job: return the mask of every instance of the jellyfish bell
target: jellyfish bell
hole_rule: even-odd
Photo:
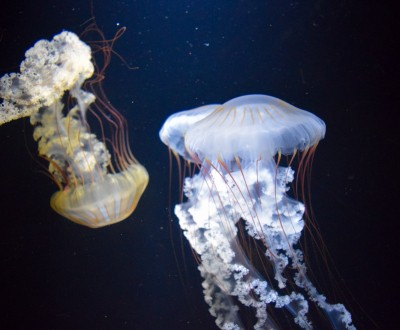
[[[278,152],[284,155],[294,154],[295,150],[302,151],[315,144],[325,136],[325,125],[323,121],[311,113],[297,108],[279,99],[265,95],[247,95],[235,98],[216,108],[216,110],[192,126],[187,132],[185,138],[185,145],[188,152],[196,153],[200,160],[209,159],[222,159],[229,162],[237,157],[250,161],[254,161],[261,158],[268,160]]]
[[[209,105],[202,106],[192,110],[184,111],[174,114],[168,117],[162,128],[159,133],[160,138],[163,143],[170,147],[170,149],[187,160],[195,162],[195,160],[191,158],[185,147],[185,141],[184,136],[188,128],[195,123],[199,121],[210,114],[221,105],[217,104],[211,104]]]
[[[53,194],[50,201],[51,206],[56,212],[74,222],[83,225],[93,228],[101,227],[119,222],[129,217],[134,211],[147,184],[146,177],[148,175],[143,166],[131,166],[122,172],[113,174],[107,174],[100,180],[83,185],[78,185],[74,188],[61,190]]]
[[[188,161],[196,163],[200,173],[185,179],[184,189],[187,201],[175,206],[175,213],[185,236],[200,258],[199,270],[203,278],[203,291],[211,314],[216,317],[216,324],[222,329],[246,329],[239,316],[239,307],[254,309],[254,329],[279,329],[278,321],[273,317],[273,309],[286,309],[292,316],[293,322],[306,330],[313,327],[310,309],[318,309],[325,313],[328,322],[336,329],[344,328],[353,329],[350,312],[341,304],[330,304],[309,279],[303,253],[298,246],[305,225],[304,216],[305,208],[302,203],[288,196],[289,187],[294,179],[293,163],[296,154],[302,153],[300,162],[308,163],[318,142],[325,136],[325,125],[323,121],[309,112],[299,109],[271,96],[261,95],[249,95],[236,98],[201,114],[201,108],[178,113],[169,117],[160,132],[162,141]],[[251,249],[242,246],[244,233],[264,246],[264,258],[272,267],[272,278],[266,280],[259,269],[252,263],[252,257],[248,253]],[[287,167],[282,166],[282,155],[295,155],[288,159]]]
[[[84,43],[72,32],[65,31],[53,37],[51,41],[41,40],[25,53],[26,58],[21,64],[19,73],[6,74],[0,80],[0,96],[2,100],[0,111],[0,125],[16,119],[29,116],[34,129],[34,138],[38,143],[39,155],[49,162],[49,172],[60,189],[51,197],[51,207],[61,215],[77,223],[94,228],[105,226],[124,220],[133,212],[148,183],[148,174],[145,168],[135,159],[130,150],[125,118],[117,111],[105,97],[98,78],[103,72],[95,73],[90,47]],[[102,133],[110,127],[111,137],[107,138],[103,135],[100,139],[92,132],[87,118],[89,112],[97,120]],[[102,46],[106,57],[110,46],[106,44]],[[66,108],[62,102],[63,97],[68,99]],[[91,90],[84,90],[85,83],[89,86]],[[105,67],[110,62],[105,59]],[[91,82],[87,80],[95,75]]]

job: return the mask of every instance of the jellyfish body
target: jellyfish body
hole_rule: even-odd
[[[38,143],[39,155],[49,161],[49,172],[61,190],[53,195],[50,203],[53,209],[63,216],[77,223],[94,228],[112,224],[127,218],[134,210],[148,182],[148,174],[144,167],[138,163],[131,153],[127,139],[126,122],[120,113],[109,103],[97,99],[94,93],[83,90],[82,84],[94,74],[90,47],[83,43],[73,32],[62,32],[50,41],[40,40],[26,52],[26,58],[21,64],[19,74],[12,73],[3,76],[0,81],[0,96],[2,100],[0,111],[0,124],[23,117],[29,116],[34,129],[34,138]],[[97,118],[103,131],[102,117],[114,128],[114,135],[108,139],[104,137],[100,140],[91,131],[86,117],[89,110]],[[73,104],[70,109],[66,109],[61,101],[65,93],[69,94],[69,104]],[[115,157],[113,161],[106,144],[108,140]]]
[[[51,207],[58,213],[76,223],[95,228],[113,224],[123,220],[130,216],[135,209],[141,196],[145,189],[148,181],[148,174],[144,167],[139,164],[129,166],[125,171],[114,174],[108,174],[100,180],[83,185],[80,185],[75,188],[61,190],[53,194],[50,201]]]
[[[255,311],[255,329],[278,329],[278,325],[267,312],[267,307],[286,308],[293,316],[293,321],[305,329],[312,328],[312,320],[308,317],[309,303],[313,302],[326,314],[333,327],[353,329],[351,315],[342,304],[329,304],[309,280],[303,254],[298,245],[304,226],[303,214],[305,209],[303,204],[287,196],[288,186],[294,179],[294,171],[289,167],[278,166],[273,156],[289,155],[312,148],[325,136],[325,125],[323,121],[311,113],[298,109],[276,98],[264,95],[249,95],[234,99],[220,106],[214,104],[213,111],[206,111],[202,117],[197,108],[193,112],[198,120],[193,120],[190,110],[169,116],[160,133],[161,140],[187,160],[196,163],[200,173],[185,179],[184,191],[188,201],[175,206],[175,212],[185,236],[201,259],[199,267],[202,276],[205,299],[210,307],[210,312],[216,319],[216,324],[222,329],[244,329],[238,315],[239,305],[250,307]],[[244,223],[247,235],[262,243],[265,248],[265,257],[272,264],[275,282],[265,280],[254,266],[239,242],[238,223],[241,219]],[[187,125],[177,124],[187,121]],[[289,280],[287,273],[292,275]]]

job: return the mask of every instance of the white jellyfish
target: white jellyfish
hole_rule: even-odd
[[[342,304],[330,304],[309,279],[302,252],[298,245],[304,226],[303,216],[305,208],[302,203],[288,196],[289,185],[294,179],[294,171],[290,166],[294,156],[287,167],[279,166],[282,155],[295,155],[301,153],[304,161],[311,158],[317,144],[325,136],[325,125],[323,121],[311,113],[299,109],[279,99],[264,95],[248,95],[231,100],[222,105],[212,105],[174,114],[167,119],[160,132],[160,138],[172,150],[188,161],[197,164],[200,173],[185,179],[184,192],[188,201],[175,206],[175,212],[185,236],[193,249],[200,257],[199,269],[204,280],[202,285],[210,313],[216,318],[216,324],[222,329],[244,329],[238,311],[242,307],[254,310],[254,329],[278,329],[278,324],[267,310],[286,308],[293,317],[293,322],[306,329],[313,328],[313,320],[308,316],[311,302],[324,312],[334,329],[355,329],[350,314]],[[251,258],[240,242],[239,220],[243,222],[248,236],[263,244],[265,258],[272,265],[274,278],[267,281],[253,264]]]
[[[0,125],[10,121],[29,116],[34,129],[34,138],[38,143],[39,155],[49,161],[49,172],[60,189],[51,197],[51,205],[54,210],[63,216],[77,223],[94,228],[112,224],[127,218],[134,210],[148,182],[148,174],[145,168],[137,162],[130,150],[127,134],[126,120],[111,104],[106,98],[100,84],[101,80],[97,75],[89,84],[91,92],[84,90],[83,85],[95,72],[90,47],[81,41],[74,33],[65,31],[55,36],[51,41],[41,40],[26,52],[26,57],[20,66],[20,73],[5,74],[0,80]],[[87,112],[92,112],[103,132],[106,126],[111,126],[112,136],[97,138],[90,128],[87,118]],[[103,41],[103,47],[106,67],[109,62],[111,42]],[[63,95],[68,95],[68,105],[72,107],[65,109],[62,101]]]

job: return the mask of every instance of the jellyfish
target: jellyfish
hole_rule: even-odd
[[[174,153],[181,156],[185,161],[196,164],[199,173],[185,179],[184,184],[185,201],[176,205],[174,211],[185,236],[200,259],[198,268],[203,279],[202,285],[205,299],[218,327],[227,330],[247,328],[241,319],[240,309],[251,310],[253,329],[279,329],[279,323],[272,315],[275,310],[286,310],[291,316],[291,322],[305,329],[312,329],[314,324],[309,312],[311,306],[326,315],[327,322],[335,329],[355,329],[351,315],[344,305],[329,303],[324,295],[319,292],[308,276],[306,263],[299,241],[305,225],[305,205],[287,194],[294,179],[293,159],[301,154],[301,162],[308,162],[318,143],[324,137],[326,128],[324,122],[312,113],[299,109],[279,99],[265,95],[248,95],[233,99],[221,105],[215,104],[173,114],[166,121],[160,131],[160,138]],[[263,250],[263,259],[269,262],[272,274],[269,278],[263,274],[260,268],[254,265],[250,250],[242,242],[248,237],[259,243]],[[288,166],[281,166],[283,157],[288,157]]]
[[[40,40],[26,52],[25,59],[20,66],[20,73],[5,74],[0,80],[0,125],[24,117],[30,117],[30,122],[34,127],[33,137],[38,143],[38,151],[40,156],[48,161],[48,171],[60,189],[51,196],[50,205],[57,213],[76,223],[93,228],[114,224],[127,218],[134,210],[148,183],[148,172],[135,158],[130,150],[125,119],[111,104],[105,97],[103,90],[99,84],[103,71],[99,72],[92,81],[88,80],[95,72],[91,49],[72,32],[65,31],[54,36],[52,40]],[[88,112],[96,121],[103,134],[108,129],[113,136],[97,138],[88,122]],[[104,44],[102,48],[109,51],[109,45]],[[100,91],[96,98],[95,85]],[[109,63],[106,56],[105,65]],[[84,88],[86,83],[90,90]],[[64,99],[67,105],[63,104]]]

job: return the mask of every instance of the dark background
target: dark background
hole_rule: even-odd
[[[398,329],[399,284],[398,192],[399,112],[398,69],[398,12],[382,1],[323,0],[319,1],[129,1],[94,1],[94,11],[99,27],[111,38],[121,25],[128,28],[114,49],[131,65],[140,69],[130,71],[117,57],[113,58],[104,86],[112,103],[128,118],[133,152],[149,171],[150,184],[134,214],[126,221],[104,229],[92,230],[73,224],[54,213],[49,206],[49,199],[56,187],[41,171],[34,157],[36,149],[28,119],[7,124],[0,128],[0,219],[1,227],[0,250],[0,327],[4,329],[215,329],[202,295],[199,276],[188,245],[181,239],[177,222],[168,220],[169,176],[168,151],[158,140],[158,132],[165,118],[174,112],[208,103],[222,103],[236,96],[254,93],[273,95],[301,108],[310,110],[325,120],[328,133],[318,148],[313,171],[313,204],[321,230],[341,276],[341,280],[355,299],[348,307],[360,329]],[[0,73],[17,71],[25,51],[41,38],[50,39],[65,28],[80,34],[91,16],[90,1],[7,1],[2,1],[0,16]],[[172,246],[179,250],[182,243],[187,258],[179,257],[179,266],[186,262],[186,268],[178,272]],[[173,202],[178,200],[174,190]]]

